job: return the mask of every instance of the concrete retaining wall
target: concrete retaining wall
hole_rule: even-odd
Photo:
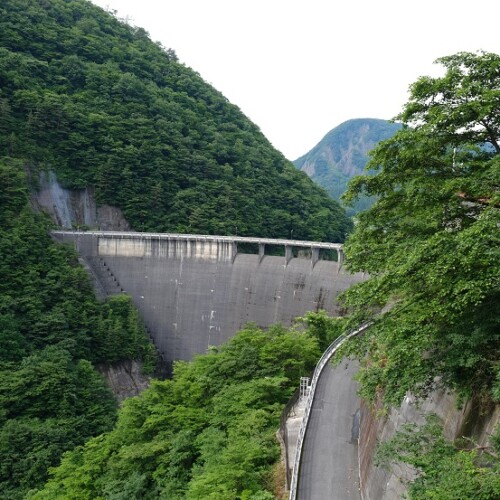
[[[121,257],[155,258],[162,259],[195,259],[208,260],[220,262],[232,262],[237,253],[236,246],[233,242],[212,240],[205,241],[201,240],[188,240],[168,239],[162,240],[154,238],[127,238],[99,237],[97,251],[98,255],[106,258]]]

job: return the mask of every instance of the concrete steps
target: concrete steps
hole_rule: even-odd
[[[88,257],[94,273],[102,288],[107,296],[117,295],[124,293],[124,289],[105,261],[102,257]]]

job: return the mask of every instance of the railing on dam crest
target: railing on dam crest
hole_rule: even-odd
[[[266,246],[283,247],[287,265],[294,256],[294,249],[307,249],[310,253],[313,266],[320,258],[320,251],[328,250],[336,252],[339,263],[343,261],[342,244],[338,243],[306,241],[302,240],[233,236],[200,235],[194,234],[162,233],[125,232],[113,231],[61,231],[57,230],[51,232],[55,237],[62,238],[96,240],[96,252],[100,255],[122,255],[139,257],[152,255],[161,256],[182,256],[223,260],[234,260],[238,252],[238,244],[249,245],[256,245],[260,259],[264,259]]]

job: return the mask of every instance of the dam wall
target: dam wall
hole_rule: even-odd
[[[206,352],[209,347],[220,345],[232,336],[247,323],[251,322],[265,328],[274,323],[281,323],[288,326],[298,317],[309,311],[325,310],[334,316],[341,313],[336,296],[352,284],[363,279],[362,274],[352,275],[343,270],[341,259],[341,244],[251,238],[106,232],[72,232],[56,231],[52,233],[58,241],[73,243],[108,296],[114,293],[127,293],[132,297],[148,330],[167,364],[177,360],[189,360],[196,354]],[[319,253],[323,250],[338,252],[339,261],[322,260]],[[283,246],[284,256],[266,255],[266,247]],[[256,246],[255,254],[240,253],[239,248],[242,244]]]

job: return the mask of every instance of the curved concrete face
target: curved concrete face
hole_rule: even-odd
[[[114,236],[95,233],[55,234],[58,239],[74,242],[108,293],[124,292],[130,294],[165,361],[169,363],[175,360],[190,360],[194,354],[206,352],[208,347],[220,345],[250,321],[264,328],[278,322],[288,326],[297,317],[311,311],[325,310],[332,314],[338,314],[337,295],[353,283],[361,280],[363,276],[346,274],[337,262],[320,260],[237,253],[235,243],[229,239],[193,240],[155,235]]]
[[[111,257],[107,256],[103,259],[126,293],[132,296],[166,361],[181,359],[189,361],[195,353],[204,353],[209,346],[222,344],[249,321],[263,327],[279,322],[289,326],[296,317],[303,315],[308,311],[326,310],[333,314],[339,313],[335,297],[351,284],[350,276],[338,271],[338,263],[319,261],[313,269],[310,260],[292,259],[286,267],[283,257],[265,256],[260,263],[257,255],[238,254],[233,262],[206,261],[198,259],[178,259]]]
[[[357,383],[352,379],[358,368],[357,362],[345,361],[335,367],[330,364],[326,366],[319,379],[303,445],[298,479],[297,500],[360,500],[358,454],[359,414],[360,401],[357,395]]]

